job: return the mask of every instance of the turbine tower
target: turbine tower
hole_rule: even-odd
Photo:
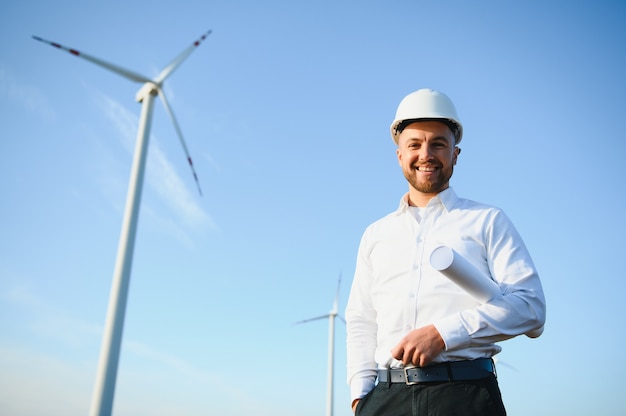
[[[159,95],[177,133],[193,175],[200,195],[202,194],[192,160],[173,112],[164,94],[163,83],[211,32],[209,30],[168,64],[156,78],[152,79],[95,57],[33,35],[34,39],[70,53],[93,63],[132,81],[144,84],[136,94],[136,101],[142,103],[142,107],[124,215],[110,295],[106,322],[102,342],[97,376],[90,411],[90,416],[110,416],[112,411],[118,365],[130,277],[138,217],[152,117],[154,97]]]
[[[341,273],[338,280],[337,288],[332,310],[328,314],[296,322],[296,324],[300,324],[322,319],[329,318],[329,334],[328,353],[327,388],[326,416],[332,416],[333,413],[334,372],[334,349],[335,327],[335,319],[336,317],[345,322],[344,318],[338,314],[338,300],[341,281]]]

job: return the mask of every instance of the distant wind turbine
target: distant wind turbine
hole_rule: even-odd
[[[332,310],[327,314],[313,318],[311,318],[296,322],[296,324],[300,324],[322,319],[329,318],[329,332],[328,355],[327,393],[326,412],[326,416],[333,416],[334,365],[334,339],[335,331],[334,329],[335,317],[337,317],[345,323],[345,319],[338,314],[338,304],[339,292],[341,281],[341,273],[338,280],[336,295],[334,301]]]
[[[90,412],[90,416],[110,416],[112,412],[113,402],[127,299],[138,216],[151,124],[154,96],[159,95],[173,124],[185,153],[200,195],[202,194],[192,161],[178,124],[164,94],[163,83],[211,32],[210,30],[181,53],[153,79],[59,44],[34,36],[34,39],[66,51],[135,82],[145,83],[136,95],[136,101],[143,103],[138,129],[137,140],[131,173],[124,216],[110,296],[106,324],[102,342],[99,365]]]

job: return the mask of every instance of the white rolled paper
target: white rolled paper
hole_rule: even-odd
[[[439,246],[431,253],[430,260],[431,265],[434,269],[439,271],[450,280],[462,288],[481,303],[485,303],[497,297],[501,296],[501,291],[497,283],[481,272],[466,259],[451,248],[446,246]]]
[[[431,266],[463,289],[480,302],[485,303],[502,295],[500,288],[497,283],[481,272],[462,256],[451,248],[446,246],[439,246],[431,253],[430,260]],[[543,333],[544,327],[542,327],[528,332],[524,334],[531,338],[535,338],[539,336]]]

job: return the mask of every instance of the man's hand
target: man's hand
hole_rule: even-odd
[[[433,324],[411,331],[391,350],[392,357],[402,362],[405,366],[411,364],[419,367],[423,367],[429,364],[444,348],[445,344],[441,336]]]
[[[352,409],[353,413],[355,413],[356,407],[360,401],[360,399],[355,399],[354,401],[353,399],[352,405]]]

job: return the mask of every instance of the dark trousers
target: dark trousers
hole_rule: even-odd
[[[496,416],[505,416],[506,412],[496,378],[492,375],[484,379],[476,380],[421,384],[409,386],[403,383],[380,383],[358,403],[356,410],[356,416]]]

